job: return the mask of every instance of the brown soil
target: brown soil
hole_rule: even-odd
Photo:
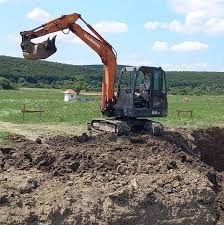
[[[107,134],[91,137],[84,134],[79,137],[56,136],[46,140],[38,139],[32,142],[21,136],[10,136],[11,146],[4,146],[0,148],[0,225],[117,225],[148,225],[153,224],[162,225],[203,225],[224,224],[223,220],[224,202],[224,165],[223,157],[224,151],[224,129],[218,128],[209,128],[211,129],[193,131],[185,130],[169,131],[162,137],[156,137],[146,134],[133,134],[129,136],[116,136]]]

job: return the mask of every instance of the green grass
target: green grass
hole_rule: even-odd
[[[25,113],[25,123],[37,123],[41,122],[46,123],[50,123],[67,122],[75,124],[82,124],[88,121],[89,118],[101,116],[100,111],[99,100],[94,97],[87,97],[91,101],[83,102],[78,101],[66,103],[63,100],[64,96],[62,90],[50,89],[19,89],[21,90],[0,91],[0,121],[6,121],[16,123],[22,123],[22,114],[20,110],[25,105],[27,109],[42,109],[45,111],[40,121],[39,113]]]
[[[25,123],[69,123],[78,125],[83,124],[95,117],[101,117],[100,106],[100,101],[98,97],[88,97],[91,101],[83,102],[78,101],[76,102],[65,103],[63,100],[63,91],[54,89],[20,89],[22,90],[0,91],[0,121],[6,121],[14,123],[23,123],[22,114],[20,110],[25,103],[27,109],[34,109],[43,108],[45,111],[41,119],[39,118],[39,114],[25,114]],[[184,96],[169,96],[168,100],[169,102],[169,113],[168,117],[158,119],[170,127],[190,127],[194,128],[199,127],[204,127],[220,125],[224,125],[224,96],[189,96],[189,102],[183,102]],[[192,119],[188,113],[182,113],[178,118],[176,110],[193,109],[193,117]]]
[[[0,145],[6,144],[8,142],[4,139],[11,133],[5,131],[0,131]]]
[[[190,102],[184,102],[184,98],[187,96],[169,96],[168,100],[169,104],[169,113],[168,117],[159,119],[169,127],[180,127],[199,128],[203,128],[211,126],[224,126],[224,96],[188,96]],[[192,119],[189,113],[181,113],[179,118],[176,110],[193,110],[193,116]]]

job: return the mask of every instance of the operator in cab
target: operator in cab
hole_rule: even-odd
[[[149,101],[149,95],[151,83],[151,73],[148,72],[144,74],[144,83],[140,85],[140,94],[143,98],[145,101]]]

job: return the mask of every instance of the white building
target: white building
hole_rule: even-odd
[[[77,92],[71,89],[68,89],[68,90],[64,92],[64,100],[65,102],[72,101],[76,100],[77,94]]]

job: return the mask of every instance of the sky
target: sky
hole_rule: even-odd
[[[161,66],[164,70],[211,71],[224,71],[224,0],[116,0],[64,0],[0,0],[0,19],[1,23],[0,36],[0,55],[5,55],[18,57],[22,57],[22,52],[20,48],[21,39],[19,35],[20,31],[29,30],[62,15],[74,13],[78,13],[102,35],[116,50],[118,54],[118,64],[133,65]],[[58,51],[47,60],[77,65],[96,64],[101,64],[101,60],[97,54],[71,32],[66,35],[61,32],[57,36],[56,42]],[[43,37],[35,42],[41,41],[47,38]],[[82,21],[76,22],[84,27]]]

